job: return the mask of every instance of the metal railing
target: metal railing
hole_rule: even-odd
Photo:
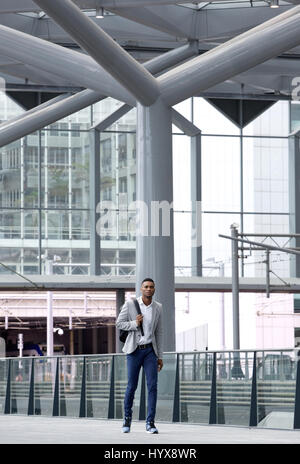
[[[201,352],[164,353],[164,367],[158,377],[158,396],[156,420],[178,422],[256,426],[300,429],[300,382],[299,351],[291,349],[277,350]],[[127,380],[126,358],[125,354],[105,354],[101,355],[87,355],[48,357],[0,358],[0,414],[20,414],[54,416],[88,417],[114,419],[123,418],[123,403]],[[133,407],[133,417],[142,421],[146,419],[147,397],[145,375],[142,369]]]

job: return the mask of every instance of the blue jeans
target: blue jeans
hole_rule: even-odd
[[[137,349],[132,353],[127,356],[127,360],[128,382],[124,402],[124,409],[125,417],[132,417],[132,407],[135,393],[138,383],[139,373],[142,365],[144,368],[147,384],[148,394],[148,409],[147,422],[154,421],[156,411],[157,393],[157,387],[158,367],[156,354],[151,346],[143,350]]]

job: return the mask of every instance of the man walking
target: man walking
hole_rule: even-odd
[[[163,346],[162,309],[162,305],[152,299],[155,291],[155,282],[150,278],[146,278],[142,281],[141,288],[141,295],[137,300],[140,306],[141,314],[137,314],[136,306],[133,301],[126,301],[120,313],[116,322],[116,328],[123,330],[128,331],[128,335],[122,351],[127,354],[127,360],[128,382],[124,402],[124,420],[122,430],[125,433],[130,432],[132,417],[132,408],[135,392],[137,387],[140,369],[143,365],[146,377],[148,393],[148,412],[146,422],[146,431],[149,433],[159,433],[154,422],[156,410],[157,394],[157,384],[158,372],[163,368]],[[143,329],[143,336],[141,332],[141,326]]]

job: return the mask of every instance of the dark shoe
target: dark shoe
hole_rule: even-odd
[[[156,427],[154,423],[154,421],[150,421],[152,422],[147,422],[146,425],[146,429],[147,433],[156,434],[158,434],[158,429]]]
[[[125,417],[123,422],[122,431],[124,433],[128,433],[130,432],[131,422],[131,418],[129,417]]]

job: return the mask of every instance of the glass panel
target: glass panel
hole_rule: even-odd
[[[21,211],[21,219],[23,226],[23,231],[21,229],[21,233],[23,232],[23,237],[21,238],[30,239],[34,239],[37,241],[39,236],[39,212],[37,211],[32,211],[24,210],[26,211]],[[36,243],[37,246],[37,242]]]
[[[300,126],[300,104],[299,100],[298,102],[293,101],[292,103],[291,101],[290,111],[291,111],[290,115],[291,123],[291,132],[294,132],[295,130],[299,130]]]
[[[174,212],[174,234],[175,266],[175,274],[179,276],[186,276],[191,275],[191,259],[192,255],[191,242],[192,227],[191,220],[191,213],[187,212],[184,213]]]
[[[202,207],[203,211],[208,210],[240,211],[240,139],[229,137],[209,137],[201,136],[202,144],[201,148],[202,156]]]
[[[45,138],[45,159],[42,168],[42,183],[44,191],[42,198],[42,206],[49,208],[63,208],[69,206],[69,170],[71,163],[69,150],[68,148],[69,140],[68,136],[64,137],[59,135],[55,136],[50,135]]]
[[[0,261],[6,265],[13,270],[19,270],[20,268],[20,249],[12,248],[8,248],[10,247],[4,248],[0,248]],[[13,274],[13,272],[3,266],[0,265],[0,274]],[[0,240],[0,245],[2,241],[3,240]]]
[[[244,229],[245,233],[272,234],[289,234],[289,215],[269,215],[265,214],[261,215],[256,215],[244,215]],[[248,251],[243,252],[246,257],[244,267],[245,276],[250,277],[265,277],[266,273],[266,264],[265,266],[266,255],[265,251]],[[289,277],[291,273],[291,267],[292,263],[295,263],[295,255],[288,254],[283,252],[271,251],[270,254],[270,269],[281,277]],[[289,237],[275,237],[272,239],[259,236],[248,237],[248,239],[259,243],[263,242],[266,244],[281,247],[292,247],[292,241],[289,241]]]
[[[203,234],[202,238],[203,252],[203,276],[207,275],[211,275],[211,265],[216,261],[224,263],[224,276],[231,276],[231,240],[219,237],[219,234],[230,236],[231,232],[230,228],[231,224],[235,223],[240,224],[240,217],[238,214],[234,215],[230,214],[204,214],[202,216],[202,228]],[[209,265],[208,269],[205,268]]]
[[[176,367],[176,354],[164,354],[163,364],[164,363],[162,371],[158,373],[158,382],[157,403],[156,416],[157,420],[161,420],[172,421],[173,415],[173,408],[175,387]]]
[[[5,93],[1,82],[0,101],[0,120],[1,122],[9,120],[18,116],[19,115],[23,114],[25,112],[24,108],[23,108],[19,105]]]
[[[42,235],[44,239],[55,240],[89,240],[90,224],[90,218],[89,211],[53,210],[47,210],[42,213]],[[77,245],[75,244],[70,244],[70,247]]]
[[[107,128],[107,130],[124,131],[135,131],[136,129],[136,108],[132,108],[128,113],[123,116],[117,121]]]
[[[217,423],[229,425],[249,425],[250,414],[252,378],[253,360],[253,353],[227,353],[217,354]]]
[[[116,205],[116,139],[116,135],[109,133],[101,133],[100,140],[100,190],[101,188],[100,195],[101,200],[114,202]]]
[[[48,416],[52,416],[53,410],[53,400],[55,383],[56,367],[56,358],[39,358],[34,360],[35,364],[34,371],[34,414],[37,415]]]
[[[278,101],[249,124],[243,129],[243,134],[246,135],[274,136],[276,137],[281,136],[288,136],[289,132],[289,101]]]
[[[191,211],[191,141],[190,137],[177,135],[173,135],[173,193],[174,197],[173,202],[174,206],[174,210],[178,210]]]
[[[204,99],[200,97],[194,97],[194,124],[201,130],[203,134],[214,134],[235,135],[239,135],[240,131],[238,127],[233,123],[224,115],[210,103]]]
[[[2,243],[1,246],[9,244],[4,240],[1,239],[10,239],[21,238],[21,212],[17,210],[8,210],[0,212],[0,239]]]
[[[127,374],[127,370],[126,355],[116,355],[115,358],[115,414],[115,418],[120,419],[124,418],[124,398],[127,385],[127,381],[128,379]],[[137,397],[138,389],[134,398],[133,409],[133,417],[138,418],[138,413],[139,404],[137,401]]]
[[[105,119],[123,105],[123,103],[110,97],[108,97],[98,102],[93,105],[93,125],[98,124]]]
[[[243,162],[244,204],[244,210],[248,212],[274,212],[278,213],[289,212],[289,170],[288,139],[254,138],[245,138],[243,141]]]
[[[183,353],[179,355],[180,390],[180,416],[182,422],[199,423],[208,423],[209,421],[210,404],[213,357],[212,353],[201,353]]]
[[[88,211],[73,211],[72,214],[72,227],[71,238],[74,240],[89,240],[90,230],[90,212]]]
[[[11,414],[28,414],[28,404],[30,383],[31,365],[31,359],[26,359],[23,358],[19,359],[12,359],[11,362]]]
[[[274,352],[262,351],[257,353],[257,387],[258,409],[258,427],[292,429],[293,427],[296,378],[296,361],[295,356],[297,352],[291,351],[282,351]]]
[[[71,130],[66,132],[52,129],[51,131],[47,131],[43,143],[42,172],[42,190],[41,194],[42,206],[49,208],[53,207],[58,208],[70,207],[75,208],[89,208],[89,168],[90,142],[89,133]]]
[[[60,416],[79,417],[81,391],[82,381],[83,357],[66,357],[60,359],[60,395],[59,399],[60,401],[59,406]]]
[[[5,405],[6,393],[7,382],[8,368],[8,360],[2,359],[0,359],[0,414],[4,414]]]
[[[60,129],[69,130],[88,130],[91,126],[91,122],[92,110],[90,106],[89,106],[60,120],[53,124],[48,126],[46,130],[55,131]]]
[[[86,386],[87,416],[107,419],[108,415],[108,411],[110,392],[112,357],[99,356],[95,357],[86,357]]]
[[[61,210],[49,210],[44,212],[42,224],[43,236],[45,239],[54,240],[65,240],[70,239],[71,232],[70,227],[71,220],[72,214],[71,216],[71,211]]]
[[[89,134],[82,133],[80,137],[71,137],[71,171],[69,172],[71,191],[71,196],[72,208],[89,208],[89,188],[90,182],[89,175],[90,141]]]

